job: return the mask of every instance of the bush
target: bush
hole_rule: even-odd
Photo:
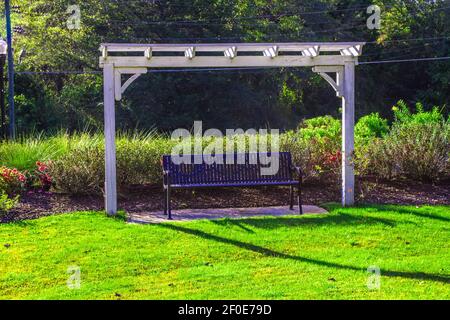
[[[171,153],[171,141],[164,137],[151,133],[149,134],[138,134],[132,135],[126,134],[118,137],[116,147],[117,151],[116,155],[117,161],[117,183],[120,188],[138,184],[156,184],[161,183],[162,179],[160,160],[163,154]],[[52,178],[56,190],[67,193],[82,194],[98,194],[103,191],[104,181],[104,147],[103,143],[97,143],[92,145],[74,146],[69,153],[52,162],[49,166],[48,173]]]
[[[369,143],[372,139],[377,138],[382,138],[389,132],[389,127],[386,119],[381,118],[378,113],[373,113],[368,115],[361,117],[358,121],[355,126],[355,143],[360,146]]]
[[[436,180],[449,175],[449,122],[445,120],[438,108],[425,112],[420,104],[416,104],[417,112],[413,114],[401,100],[393,109],[396,119],[390,130],[386,120],[375,113],[362,117],[355,126],[355,153],[354,157],[356,172],[360,175],[371,174],[379,177],[396,178],[406,178],[420,180]],[[31,142],[24,140],[17,142],[0,144],[0,164],[10,166],[8,161],[13,159],[6,154],[6,149],[18,156],[28,171],[13,171],[24,175],[27,181],[11,182],[0,177],[0,188],[11,194],[22,189],[25,185],[39,185],[47,188],[53,185],[56,190],[69,193],[89,194],[102,192],[104,181],[104,149],[103,136],[99,134],[76,134],[70,136],[64,133],[50,138],[33,138]],[[301,166],[306,180],[316,179],[328,181],[340,179],[341,165],[341,121],[328,116],[324,116],[306,120],[295,130],[287,131],[280,136],[280,151],[291,151],[295,163]],[[150,132],[150,133],[119,134],[117,140],[117,182],[119,188],[137,184],[160,184],[162,179],[160,161],[162,154],[170,154],[175,142],[164,136]],[[231,142],[236,146],[248,146],[250,140],[249,136],[236,136],[232,138],[215,138],[225,146]],[[29,164],[27,146],[34,149],[42,159],[33,164]],[[12,169],[2,168],[9,175]],[[204,140],[203,147],[209,142]],[[49,150],[49,154],[45,155],[45,150]],[[33,160],[37,157],[29,155]]]
[[[294,160],[301,165],[304,174],[305,180],[312,179],[339,179],[341,156],[341,125],[340,121],[330,116],[323,116],[306,120],[301,123],[297,131],[292,131],[284,134],[282,138],[284,151],[291,151],[294,155]]]
[[[416,113],[412,113],[409,108],[403,100],[400,100],[392,109],[394,113],[395,120],[394,125],[401,125],[409,123],[415,123],[419,124],[430,123],[439,123],[445,120],[443,115],[440,111],[438,107],[435,106],[431,111],[424,111],[423,105],[420,102],[416,103]]]
[[[58,191],[76,194],[96,194],[101,193],[103,187],[104,175],[104,153],[103,148],[96,146],[89,146],[91,147],[74,148],[69,153],[50,163],[48,171],[54,182],[55,187]]]
[[[15,207],[19,200],[19,196],[17,195],[11,199],[8,195],[8,194],[1,190],[0,195],[0,219],[1,219],[14,207]]]
[[[25,174],[16,169],[17,168],[11,169],[4,166],[0,168],[0,192],[4,192],[10,195],[20,194],[25,188],[27,182],[27,178]]]
[[[406,124],[394,126],[388,136],[383,140],[373,145],[371,154],[373,169],[379,176],[387,178],[405,178],[423,181],[435,181],[443,178],[447,178],[450,172],[449,168],[450,136],[450,127],[449,122],[442,122],[438,123],[434,122],[425,123],[415,122],[411,122]]]
[[[137,134],[133,136],[125,136],[118,139],[117,144],[117,169],[118,185],[122,187],[138,184],[157,184],[162,183],[162,174],[161,161],[162,155],[171,153],[172,141],[168,138],[151,133],[146,135]]]
[[[373,113],[368,115],[361,117],[355,125],[355,149],[354,158],[355,170],[358,175],[365,175],[373,173],[373,165],[371,155],[371,150],[374,144],[377,144],[380,139],[384,138],[389,131],[389,127],[386,119],[381,118],[378,113]]]

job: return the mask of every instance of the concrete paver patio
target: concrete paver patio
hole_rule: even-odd
[[[163,211],[158,211],[142,213],[133,213],[129,215],[128,221],[131,223],[153,223],[188,221],[199,219],[208,219],[210,220],[224,218],[230,218],[234,219],[245,218],[260,216],[275,216],[298,215],[298,207],[294,207],[294,210],[290,210],[288,206],[275,206],[271,207],[238,208],[201,209],[190,209],[172,210],[172,216],[173,220],[168,220],[166,215],[164,215]],[[326,210],[317,206],[309,205],[304,205],[302,208],[304,214],[323,214],[328,212]]]

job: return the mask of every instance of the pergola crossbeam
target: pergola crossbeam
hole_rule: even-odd
[[[171,57],[165,56],[153,56],[150,60],[144,57],[134,56],[125,57],[123,56],[110,56],[106,59],[100,58],[100,66],[106,63],[113,63],[116,67],[125,68],[133,67],[150,68],[162,68],[185,67],[189,68],[214,67],[222,67],[226,68],[231,67],[304,67],[325,66],[342,65],[346,62],[357,62],[357,57],[336,55],[321,55],[313,57],[309,57],[300,55],[290,55],[276,56],[269,60],[264,56],[244,56],[231,54],[226,57],[224,52],[223,56],[196,56],[191,59],[181,56],[175,56]]]
[[[105,165],[105,205],[107,213],[115,214],[117,210],[116,162],[115,131],[115,105],[114,100],[121,101],[122,95],[129,85],[150,68],[206,68],[211,67],[222,68],[245,67],[310,67],[330,84],[342,100],[342,206],[354,204],[354,171],[352,157],[354,149],[354,143],[355,67],[362,52],[363,42],[321,42],[319,43],[226,43],[204,44],[118,44],[110,43],[102,44],[100,48],[101,53],[100,64],[104,71]],[[122,84],[122,74],[132,75]]]

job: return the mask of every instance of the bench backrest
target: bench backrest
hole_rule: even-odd
[[[205,162],[207,156],[197,155],[190,155],[191,159],[190,164],[183,163],[181,164],[175,164],[170,155],[164,155],[162,161],[163,169],[170,172],[170,176],[171,184],[187,185],[192,184],[213,184],[246,182],[251,184],[252,182],[256,184],[265,182],[292,181],[292,169],[291,154],[288,152],[280,152],[278,153],[249,153],[221,155],[215,155],[216,159],[220,156],[223,160],[222,164],[216,163],[209,164]],[[275,161],[279,160],[279,168],[275,175],[261,175],[261,169],[270,167],[266,160],[268,156],[272,157],[271,160]]]

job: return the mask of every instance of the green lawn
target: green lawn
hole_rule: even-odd
[[[331,213],[326,215],[271,217],[236,220],[198,221],[186,223],[169,223],[157,225],[126,224],[122,219],[109,218],[98,212],[84,212],[48,217],[30,221],[0,225],[0,299],[144,299],[327,299],[450,299],[450,206],[407,207],[403,206],[375,206],[346,209],[330,206]],[[69,276],[67,268],[75,265],[81,268],[81,289],[69,289],[66,283]],[[380,290],[368,290],[368,266],[378,266],[381,270]]]

